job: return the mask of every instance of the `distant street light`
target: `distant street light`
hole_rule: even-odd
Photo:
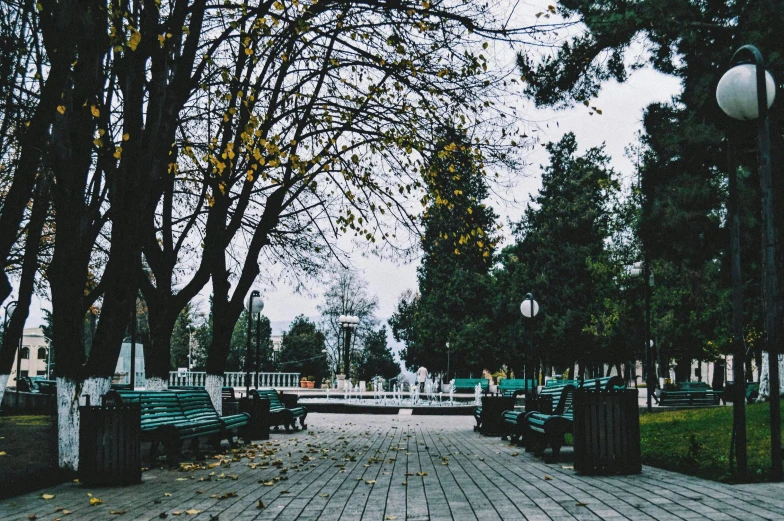
[[[350,357],[351,333],[358,327],[359,317],[351,315],[340,315],[338,318],[338,322],[345,332],[344,344],[344,373],[347,381],[350,381]]]
[[[649,270],[647,263],[643,262],[635,262],[629,272],[630,276],[635,277],[642,277],[647,280],[645,295],[645,308],[646,314],[645,323],[645,336],[646,340],[644,350],[644,365],[643,372],[646,384],[646,403],[648,412],[652,412],[652,397],[656,386],[654,372],[655,365],[652,350],[654,343],[651,337],[651,295],[654,284],[654,275],[652,270]]]
[[[762,53],[753,45],[745,45],[736,51],[731,60],[731,68],[722,76],[717,87],[716,97],[720,108],[730,117],[737,120],[758,120],[758,151],[762,206],[762,245],[764,261],[763,289],[765,316],[766,346],[769,356],[770,413],[772,476],[775,481],[782,480],[781,420],[779,394],[778,345],[779,339],[777,327],[778,316],[777,285],[773,198],[770,150],[770,135],[768,111],[775,98],[775,82],[770,73],[766,71]],[[734,160],[730,146],[730,209],[735,210],[731,218],[731,239],[733,287],[733,335],[734,339],[733,374],[737,395],[733,399],[736,451],[739,474],[744,475],[746,471],[746,457],[745,392],[743,365],[745,351],[742,340],[742,296],[740,283],[739,226],[737,219],[737,193]]]
[[[246,308],[248,312],[248,325],[246,343],[246,358],[245,362],[246,376],[245,380],[246,386],[246,396],[249,396],[249,392],[251,384],[251,360],[252,356],[251,343],[253,315],[259,315],[263,309],[264,305],[258,290],[252,290],[246,304]],[[257,332],[256,358],[258,358],[258,330]],[[260,322],[257,317],[257,324]],[[256,359],[256,366],[259,360]],[[257,378],[258,381],[258,373]]]
[[[527,293],[525,300],[523,300],[520,306],[520,310],[523,316],[532,319],[539,313],[539,305],[533,298],[532,293]],[[529,339],[529,350],[525,373],[525,380],[531,380],[535,378],[533,359],[534,354],[533,333],[533,320],[531,330],[528,335]]]

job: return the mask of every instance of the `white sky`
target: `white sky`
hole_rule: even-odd
[[[604,144],[616,171],[626,178],[634,172],[633,164],[625,156],[624,147],[634,142],[637,131],[642,129],[642,115],[644,107],[654,102],[666,102],[681,90],[678,80],[647,68],[634,72],[625,84],[607,83],[592,104],[603,110],[603,115],[589,115],[589,109],[581,105],[567,111],[535,110],[530,102],[520,99],[518,110],[527,120],[539,123],[539,137],[541,142],[556,141],[566,132],[574,132],[581,150]],[[406,289],[416,289],[416,270],[418,261],[406,264],[355,255],[352,262],[368,282],[370,292],[378,296],[379,305],[378,318],[386,319],[394,312],[399,295]],[[307,294],[298,294],[289,286],[281,284],[275,289],[261,290],[265,304],[264,313],[274,322],[287,322],[300,314],[313,317],[319,314],[316,308],[325,289],[324,285],[315,280],[307,288]],[[547,154],[543,147],[538,145],[528,159],[528,165],[519,175],[516,187],[510,194],[503,194],[505,199],[517,202],[512,204],[490,201],[500,217],[499,221],[505,225],[508,219],[515,221],[521,216],[530,194],[540,187],[540,165],[547,163]],[[34,297],[26,327],[37,327],[42,321],[41,307],[51,309],[48,301]],[[205,312],[209,287],[203,293],[201,307]],[[509,240],[509,231],[505,226],[504,237]],[[547,5],[536,1],[531,3]]]

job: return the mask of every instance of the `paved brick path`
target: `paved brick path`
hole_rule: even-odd
[[[144,473],[142,485],[119,488],[99,488],[70,483],[0,502],[0,519],[28,519],[32,513],[42,520],[84,521],[105,519],[189,521],[274,520],[379,520],[551,520],[628,519],[641,520],[704,519],[717,520],[784,519],[784,488],[779,485],[748,485],[733,487],[647,467],[638,476],[597,478],[577,475],[571,468],[568,453],[559,464],[546,464],[496,438],[484,438],[472,432],[473,418],[312,414],[307,431],[289,435],[273,433],[271,440],[180,471],[154,469]],[[89,505],[92,498],[103,500],[98,506]],[[53,499],[43,500],[42,494],[53,494]]]

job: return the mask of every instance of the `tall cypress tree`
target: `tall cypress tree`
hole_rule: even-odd
[[[494,211],[483,202],[488,194],[482,157],[471,145],[469,138],[460,130],[446,128],[441,133],[437,150],[430,158],[422,176],[428,191],[423,201],[426,207],[422,220],[423,233],[421,241],[423,256],[418,272],[419,298],[409,310],[415,314],[408,326],[413,332],[407,331],[407,344],[403,356],[408,366],[424,365],[432,372],[444,372],[447,368],[447,341],[450,345],[450,367],[452,375],[479,375],[484,368],[496,369],[498,359],[491,333],[492,314],[490,269],[497,240]],[[401,338],[402,317],[398,314],[391,322],[397,338]]]

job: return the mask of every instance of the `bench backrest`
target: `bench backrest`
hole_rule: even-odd
[[[285,407],[281,401],[279,396],[277,392],[274,388],[262,388],[255,390],[255,392],[259,398],[266,398],[270,403],[270,410],[280,409],[284,409]],[[254,389],[250,392],[253,393]]]
[[[215,410],[210,397],[205,388],[197,388],[195,389],[179,390],[175,391],[178,400],[183,413],[188,420],[197,421],[208,419],[219,419],[220,417]]]
[[[502,379],[499,384],[499,391],[512,390],[523,390],[528,391],[536,389],[536,380],[532,379]]]
[[[552,396],[552,414],[557,415],[563,414],[571,409],[573,394],[576,387],[570,384],[559,386],[544,387],[538,396]]]
[[[225,400],[230,400],[232,401],[236,400],[235,391],[233,387],[223,387],[222,390],[222,399]]]
[[[482,378],[460,379],[456,378],[452,381],[453,388],[475,388],[478,383],[483,391],[489,389],[489,380]]]
[[[709,391],[714,390],[705,382],[678,382],[677,384],[678,390],[687,391]]]
[[[593,389],[598,388],[602,390],[621,389],[626,389],[626,382],[621,376],[612,376],[610,377],[603,377],[584,380],[580,387],[587,389]]]
[[[146,391],[112,390],[107,395],[107,397],[118,397],[122,403],[139,403],[141,411],[141,426],[143,430],[147,430],[154,429],[162,425],[179,421],[188,420],[184,414],[179,401],[177,395],[174,391]]]
[[[562,387],[566,385],[578,385],[580,381],[574,380],[568,380],[550,379],[545,382],[545,387]]]

